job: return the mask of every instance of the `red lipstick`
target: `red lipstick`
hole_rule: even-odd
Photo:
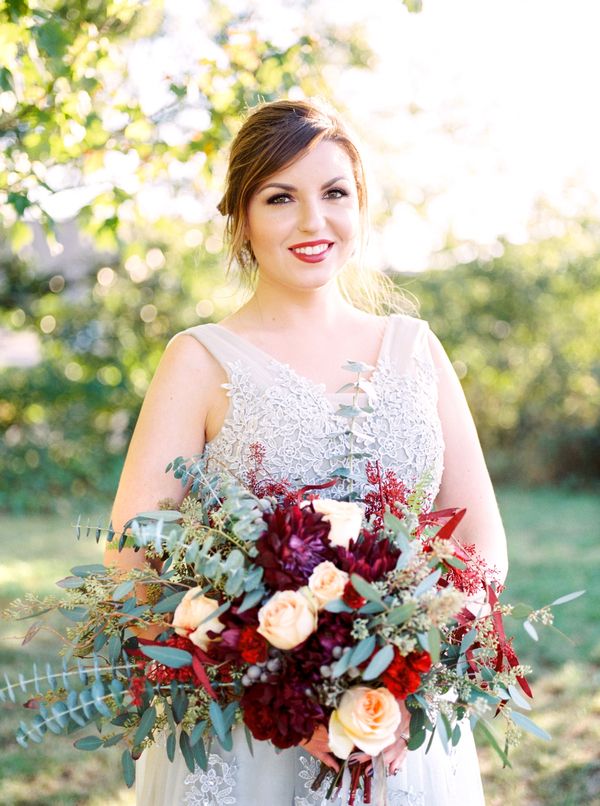
[[[312,263],[318,263],[325,259],[333,246],[333,242],[323,239],[314,241],[304,242],[293,245],[289,249],[295,257],[303,262]],[[319,246],[325,244],[327,248],[320,252],[313,254],[304,254],[293,250],[306,247],[312,247]]]

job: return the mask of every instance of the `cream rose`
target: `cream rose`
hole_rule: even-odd
[[[395,732],[402,721],[398,702],[388,689],[384,687],[373,689],[363,686],[348,689],[342,696],[338,709],[331,714],[329,725],[329,744],[333,753],[340,758],[347,758],[355,747],[374,757],[395,741]]]
[[[324,561],[315,567],[308,581],[308,586],[314,597],[317,603],[318,608],[321,609],[330,601],[341,598],[346,584],[349,578],[347,573],[339,569],[331,561]]]
[[[329,538],[332,544],[347,548],[351,539],[356,539],[360,533],[363,517],[363,509],[354,502],[345,502],[329,499],[313,499],[312,503],[316,512],[321,513],[330,524]]]
[[[210,640],[207,635],[208,631],[219,633],[223,630],[225,625],[216,618],[205,621],[219,606],[218,602],[203,595],[198,595],[198,588],[191,588],[185,595],[175,610],[172,622],[176,632],[180,635],[186,637],[203,650],[207,651]]]
[[[274,594],[259,611],[258,618],[260,625],[256,631],[262,635],[275,647],[285,650],[292,649],[304,641],[317,628],[317,604],[308,590],[306,595],[300,591],[284,590]]]

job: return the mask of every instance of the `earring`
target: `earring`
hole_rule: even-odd
[[[249,240],[247,240],[242,247],[239,254],[240,261],[245,268],[249,264],[253,263],[254,257],[251,246]]]

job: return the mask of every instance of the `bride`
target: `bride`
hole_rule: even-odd
[[[410,487],[426,476],[430,505],[468,508],[457,537],[476,548],[503,579],[507,569],[505,534],[472,418],[450,361],[425,321],[400,313],[378,315],[391,298],[390,284],[354,264],[362,251],[367,220],[367,194],[360,155],[344,123],[322,103],[284,100],[260,105],[250,113],[232,144],[225,192],[218,209],[226,216],[230,253],[253,292],[248,302],[220,323],[199,325],[175,335],[167,346],[144,401],[130,445],[114,502],[112,521],[116,530],[137,512],[155,508],[161,498],[183,499],[180,483],[163,470],[174,457],[202,453],[239,475],[249,469],[253,447],[262,445],[264,476],[306,484],[321,482],[337,464],[344,447],[336,405],[348,397],[338,390],[350,379],[342,365],[349,359],[371,364],[375,403],[364,438],[372,455]],[[226,752],[213,743],[207,771],[189,772],[180,756],[171,764],[160,744],[144,752],[137,765],[137,800],[138,806],[213,805],[326,806],[340,802],[310,788],[319,761],[338,766],[328,747],[326,731],[319,731],[301,748],[277,752],[270,744],[256,741],[251,755],[242,730],[235,730],[233,751]],[[424,806],[478,806],[484,802],[474,742],[467,728],[457,748],[447,753],[435,736],[430,749],[407,752],[408,715],[405,706],[395,742],[383,752],[388,774],[388,803]],[[129,567],[143,563],[143,557],[127,549],[119,554],[107,552],[107,561]]]

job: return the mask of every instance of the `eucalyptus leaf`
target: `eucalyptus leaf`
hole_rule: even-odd
[[[133,591],[135,584],[135,580],[126,580],[115,587],[113,594],[113,598],[117,600],[123,599]]]
[[[77,577],[86,577],[96,575],[101,575],[105,574],[107,570],[105,566],[100,564],[91,564],[87,565],[77,566],[70,569],[72,574]]]
[[[179,740],[179,745],[187,767],[193,774],[195,767],[195,763],[191,745],[190,744],[188,734],[184,731],[182,731]]]
[[[363,639],[352,649],[351,654],[350,665],[356,667],[369,658],[376,646],[376,639],[375,635],[369,635]]]
[[[97,749],[103,745],[103,741],[100,737],[92,735],[88,735],[90,736],[83,737],[74,742],[74,747],[79,750],[92,751]]]
[[[382,603],[376,602],[368,602],[359,608],[358,613],[362,615],[370,615],[379,614],[384,612],[386,608]]]
[[[142,653],[148,657],[162,664],[171,668],[179,668],[191,665],[192,661],[192,656],[189,652],[174,647],[140,644],[139,648]]]
[[[380,592],[360,576],[352,573],[351,578],[352,585],[357,593],[367,599],[367,600],[382,603],[382,596]]]
[[[179,521],[182,516],[181,512],[174,510],[157,510],[155,511],[151,511],[139,513],[135,515],[135,520],[145,519],[155,521],[162,521],[166,523]]]
[[[349,650],[344,652],[340,658],[336,662],[332,667],[332,677],[334,678],[338,677],[342,675],[349,669],[350,665],[351,655],[351,651]]]
[[[475,641],[477,637],[477,630],[474,628],[465,633],[461,641],[460,648],[460,654],[465,653],[472,645]]]
[[[239,608],[237,612],[241,613],[253,607],[259,603],[263,597],[264,593],[262,587],[257,589],[249,591],[245,595]]]
[[[505,751],[501,748],[493,732],[484,719],[479,719],[476,724],[476,729],[490,745],[495,751],[501,759],[503,763],[503,766],[511,767],[512,766]]]
[[[436,585],[439,580],[441,576],[441,569],[438,569],[422,580],[412,594],[415,598],[422,595],[428,591]]]
[[[108,738],[103,741],[103,747],[108,748],[116,745],[126,736],[126,732],[121,733],[113,735],[112,737]]]
[[[147,738],[155,724],[157,716],[157,712],[155,706],[151,706],[145,710],[141,718],[134,735],[133,740],[134,745],[139,745]]]
[[[211,700],[209,707],[209,713],[212,725],[216,734],[220,738],[224,737],[227,731],[227,727],[225,721],[223,712],[219,704],[215,700]]]
[[[391,663],[394,657],[394,648],[390,645],[386,645],[379,650],[371,660],[367,667],[362,674],[363,680],[371,680],[380,676],[388,667]]]
[[[199,767],[205,771],[208,769],[208,760],[205,746],[204,741],[201,737],[197,742],[192,745],[192,752],[195,760]]]
[[[165,613],[174,611],[185,595],[187,591],[183,590],[172,594],[165,597],[155,604],[152,608],[155,613]]]
[[[352,608],[347,605],[340,599],[335,599],[330,601],[322,608],[328,612],[337,613],[347,613],[352,612]]]
[[[115,633],[110,638],[108,642],[108,652],[111,663],[115,664],[120,656],[121,648],[121,640],[119,635]]]
[[[194,726],[190,735],[190,742],[191,746],[195,745],[202,737],[206,729],[206,720],[202,720],[195,725]]]
[[[385,621],[391,625],[397,625],[402,624],[408,620],[414,613],[417,607],[417,602],[406,602],[404,604],[394,607],[385,614]]]
[[[373,366],[363,362],[351,360],[347,360],[342,366],[342,369],[354,373],[363,373],[372,371],[374,368]]]
[[[523,622],[523,626],[525,630],[532,639],[537,642],[539,638],[537,631],[533,625],[528,619]]]
[[[170,762],[173,762],[175,756],[176,746],[176,735],[171,732],[167,738],[166,744],[166,748],[167,756]]]
[[[121,757],[122,766],[124,779],[127,786],[129,787],[133,786],[135,779],[135,764],[129,750],[124,750],[124,751]]]
[[[549,741],[551,740],[552,736],[527,717],[519,712],[512,710],[510,716],[510,718],[514,721],[517,726],[521,727],[539,738]]]
[[[76,576],[68,576],[56,582],[56,585],[64,589],[75,589],[81,587],[86,581],[80,577]]]
[[[568,602],[580,597],[587,592],[584,590],[579,591],[573,592],[560,597],[552,602],[550,606],[560,605]]]
[[[429,653],[434,664],[438,662],[440,658],[441,637],[439,629],[433,625],[428,632]]]
[[[508,691],[512,699],[517,706],[526,710],[531,710],[531,706],[525,697],[516,686],[512,685],[508,685]]]
[[[351,419],[353,419],[361,415],[362,413],[361,409],[357,406],[345,404],[340,404],[335,412],[336,416]]]

